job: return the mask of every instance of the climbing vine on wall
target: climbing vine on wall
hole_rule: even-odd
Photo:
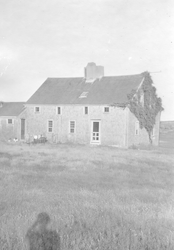
[[[130,110],[136,117],[139,121],[140,125],[140,128],[145,128],[148,133],[150,143],[152,143],[152,139],[151,136],[153,128],[155,124],[157,114],[161,111],[163,110],[161,98],[157,97],[156,90],[157,89],[153,86],[153,82],[149,73],[150,72],[145,72],[141,74],[144,76],[144,80],[141,87],[138,91],[134,90],[128,95],[129,105],[128,105]]]

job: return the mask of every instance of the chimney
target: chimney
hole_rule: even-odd
[[[93,62],[90,63],[89,62],[85,68],[85,76],[86,80],[94,80],[100,78],[104,76],[104,67],[102,66],[95,66],[97,65]]]

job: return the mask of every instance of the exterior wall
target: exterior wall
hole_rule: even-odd
[[[160,111],[156,117],[156,122],[154,126],[154,135],[152,137],[152,141],[153,145],[158,146],[159,144],[160,129],[160,123],[161,113]]]
[[[10,139],[18,138],[18,132],[19,122],[17,117],[7,117],[3,116],[5,117],[0,117],[0,138],[3,139],[7,140]],[[13,124],[8,124],[7,121],[9,119],[13,119]]]
[[[45,135],[49,141],[63,142],[61,143],[68,142],[87,144],[91,143],[92,123],[93,120],[100,121],[101,127],[101,139],[100,143],[104,145],[117,145],[121,147],[125,147],[126,143],[126,124],[127,114],[126,109],[124,110],[120,108],[113,107],[109,107],[110,111],[109,113],[104,113],[104,106],[88,106],[88,113],[86,116],[84,113],[84,106],[78,105],[65,106],[61,106],[61,110],[62,114],[60,115],[57,114],[57,106],[49,105],[51,106],[40,106],[40,113],[34,113],[34,105],[28,105],[26,109],[26,133],[29,135]],[[76,129],[74,134],[70,134],[69,129],[69,125],[70,121],[76,121]],[[53,133],[48,132],[47,124],[49,119],[54,121]]]
[[[128,110],[128,134],[127,132],[128,136],[128,144],[127,142],[128,147],[135,145],[144,144],[149,144],[148,134],[147,133],[145,129],[143,128],[144,129],[139,129],[139,133],[137,136],[135,133],[135,126],[136,122],[138,122],[137,118],[135,117],[133,113]]]
[[[141,129],[139,129],[139,135],[135,135],[135,123],[138,121],[136,117],[128,110],[128,145],[127,143],[128,147],[129,147],[133,145],[141,145],[139,144],[149,145],[149,137],[147,132],[145,128]],[[160,117],[160,113],[159,113],[156,118],[156,123],[154,127],[154,134],[152,137],[152,144],[156,146],[158,146],[159,142],[159,135]]]

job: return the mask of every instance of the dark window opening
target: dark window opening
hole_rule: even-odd
[[[109,107],[104,107],[104,111],[105,113],[109,113]]]
[[[85,114],[88,114],[88,107],[85,107]]]
[[[60,116],[61,112],[61,107],[58,107],[57,110],[57,114],[59,114]]]

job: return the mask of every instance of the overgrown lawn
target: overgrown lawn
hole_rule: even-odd
[[[77,249],[122,250],[130,249],[134,250],[167,249],[174,249],[174,149],[169,152],[160,148],[156,148],[149,150],[125,150],[108,147],[95,147],[76,145],[30,145],[20,144],[16,145],[0,144],[0,249],[28,250],[25,238],[28,229],[34,222],[38,214],[42,212],[47,212],[51,218],[51,228],[58,231],[61,241],[61,250]]]

